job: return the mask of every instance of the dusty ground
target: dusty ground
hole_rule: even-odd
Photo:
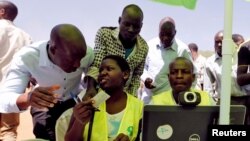
[[[17,141],[20,141],[28,139],[33,139],[36,137],[33,135],[33,131],[32,118],[29,112],[31,111],[28,110],[26,111],[25,112],[20,114],[20,124],[18,128],[18,132]]]

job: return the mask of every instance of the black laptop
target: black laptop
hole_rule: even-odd
[[[147,105],[144,108],[143,122],[142,127],[142,141],[161,141],[165,140],[170,141],[207,141],[208,135],[208,125],[218,124],[219,110],[219,106],[200,106],[194,107],[172,106]],[[246,110],[246,106],[236,105],[231,105],[230,110],[230,124],[237,125],[241,125],[244,123],[244,119]]]

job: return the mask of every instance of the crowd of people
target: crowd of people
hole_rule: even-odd
[[[33,121],[33,132],[36,138],[50,141],[71,140],[112,140],[119,141],[140,140],[143,114],[143,106],[147,104],[162,105],[180,105],[179,95],[183,92],[192,92],[199,93],[201,99],[198,105],[219,105],[221,92],[222,58],[222,51],[223,31],[219,29],[214,38],[214,54],[208,58],[203,57],[198,50],[199,46],[192,42],[186,44],[176,37],[177,33],[177,25],[172,17],[164,17],[159,23],[159,36],[147,42],[140,34],[143,24],[143,11],[139,6],[132,4],[125,6],[118,20],[118,27],[102,27],[97,31],[94,48],[87,47],[84,36],[77,26],[70,23],[57,24],[51,30],[49,41],[32,42],[30,35],[14,25],[13,21],[19,13],[16,5],[9,1],[0,1],[0,123],[0,141],[15,141],[17,136],[17,128],[19,124],[19,114],[31,107],[31,114]],[[235,44],[232,61],[231,86],[231,104],[240,105],[245,105],[247,109],[245,121],[246,126],[250,124],[250,74],[248,66],[250,65],[250,41],[245,41],[243,36],[237,33],[232,35],[232,40]],[[101,92],[106,93],[110,97],[95,108],[96,102],[93,98]]]

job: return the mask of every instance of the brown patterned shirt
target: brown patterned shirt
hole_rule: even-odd
[[[98,30],[95,41],[95,45],[94,50],[95,56],[94,61],[92,65],[89,69],[88,74],[89,75],[96,79],[99,71],[99,67],[103,58],[108,55],[117,55],[121,56],[125,58],[125,50],[121,42],[118,37],[119,33],[119,29],[118,28],[110,27],[103,27]],[[140,76],[142,75],[144,67],[145,61],[148,51],[148,46],[144,39],[139,35],[138,35],[137,39],[136,44],[132,52],[126,59],[131,69],[130,78],[127,82],[126,89],[127,92],[131,94],[136,95],[138,89],[140,84]]]

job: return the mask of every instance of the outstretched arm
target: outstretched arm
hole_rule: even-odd
[[[99,67],[103,58],[105,57],[107,53],[106,52],[106,47],[107,47],[105,39],[106,38],[104,32],[102,28],[98,30],[95,40],[94,55],[95,53],[94,60],[87,73],[87,76],[85,77],[85,81],[87,81],[87,88],[86,93],[84,97],[84,98],[88,97],[92,97],[96,95],[97,93],[96,86],[97,88],[97,77],[99,73]]]
[[[245,85],[250,84],[250,73],[248,73],[248,65],[250,65],[250,57],[249,59],[250,52],[248,48],[244,46],[242,46],[239,51],[238,54],[238,59],[237,76],[237,83],[241,86]]]

